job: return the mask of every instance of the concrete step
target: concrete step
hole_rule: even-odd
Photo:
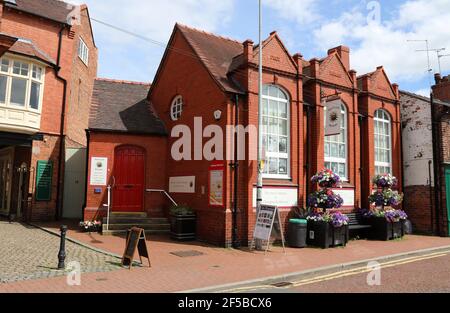
[[[141,223],[138,223],[134,224],[109,224],[109,229],[112,230],[126,230],[130,229],[134,227],[142,228],[146,230],[165,230],[170,229],[170,224],[153,224]],[[103,229],[106,229],[106,224],[103,224]]]
[[[127,218],[146,218],[148,217],[147,213],[143,212],[132,213],[122,212],[112,212],[110,215],[110,217]]]
[[[127,233],[127,230],[111,230],[111,229],[107,231],[105,230],[102,231],[102,235],[106,236],[115,235],[122,235]],[[146,235],[157,235],[166,234],[170,234],[170,230],[145,230]]]
[[[139,223],[144,224],[168,224],[169,220],[166,218],[148,218],[128,217],[110,217],[109,220],[109,224],[135,224]],[[107,218],[103,218],[103,224],[107,224]]]

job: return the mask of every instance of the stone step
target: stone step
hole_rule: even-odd
[[[115,235],[126,235],[127,231],[128,230],[111,230],[111,229],[107,231],[105,230],[102,231],[102,235],[106,236]],[[159,235],[170,234],[170,230],[150,230],[146,229],[145,231],[146,235]]]
[[[162,224],[157,224],[151,223],[153,224],[143,223],[134,223],[130,224],[109,224],[108,230],[119,230],[126,231],[132,228],[132,227],[136,227],[141,228],[147,231],[156,231],[154,232],[160,231],[165,232],[170,231],[170,224],[166,223]],[[106,224],[103,224],[102,228],[104,232],[106,229]]]
[[[115,217],[122,218],[120,217],[129,218],[146,218],[148,217],[147,213],[143,212],[132,213],[122,212],[112,212],[110,215],[110,217]]]
[[[134,224],[138,223],[145,224],[168,224],[169,220],[166,218],[148,218],[128,217],[110,217],[109,220],[109,224]],[[107,218],[103,218],[103,224],[106,224],[107,220]]]

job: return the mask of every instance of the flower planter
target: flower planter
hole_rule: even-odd
[[[394,222],[389,222],[384,218],[376,217],[372,217],[370,223],[372,226],[371,232],[369,238],[373,240],[387,241],[403,237],[405,233],[404,221]]]
[[[307,233],[308,233],[307,240],[307,245],[319,247],[326,249],[330,247],[342,246],[346,246],[348,242],[349,236],[349,229],[348,225],[336,228],[332,224],[328,223],[321,222],[309,221]]]
[[[196,215],[173,215],[173,213],[170,217],[171,227],[171,238],[175,240],[182,241],[192,241],[196,239]]]

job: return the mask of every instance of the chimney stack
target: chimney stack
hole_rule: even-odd
[[[303,72],[303,58],[302,54],[298,53],[293,56],[294,61],[296,64],[297,65],[299,74],[302,74]]]
[[[253,58],[253,47],[254,43],[252,40],[248,39],[243,43],[244,53],[244,59],[248,62],[250,62]]]
[[[341,46],[336,47],[331,49],[328,51],[328,55],[333,54],[331,53],[336,52],[339,56],[343,64],[347,71],[351,70],[350,69],[350,51],[349,47],[341,45]]]

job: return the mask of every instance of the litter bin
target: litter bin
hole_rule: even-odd
[[[290,247],[297,248],[303,248],[307,247],[306,241],[307,239],[307,220],[301,219],[292,219],[289,221],[288,230],[288,243]]]

